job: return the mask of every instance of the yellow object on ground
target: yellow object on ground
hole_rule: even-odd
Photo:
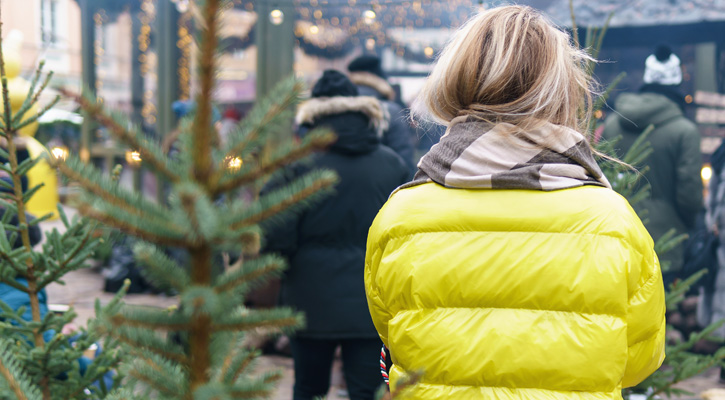
[[[27,211],[37,217],[52,213],[53,218],[57,217],[57,205],[59,200],[58,191],[58,184],[56,172],[46,160],[42,160],[27,173],[29,189],[40,184],[44,185],[31,199],[27,205]],[[12,112],[19,112],[28,94],[31,84],[20,76],[20,48],[22,44],[22,35],[12,32],[3,43],[3,48],[10,103]],[[34,159],[50,154],[46,148],[33,137],[39,127],[36,121],[20,129],[19,135],[24,137],[30,157]],[[38,115],[38,108],[36,103],[24,114],[23,121]],[[0,95],[0,106],[4,107],[4,101]]]
[[[31,198],[27,205],[28,212],[38,217],[42,216],[49,213],[53,213],[53,218],[57,218],[57,205],[59,201],[58,188],[58,183],[56,171],[49,164],[47,160],[42,160],[28,172],[28,187],[31,188],[41,183],[45,185]],[[47,150],[42,144],[32,137],[26,137],[27,149],[32,160],[49,154]]]

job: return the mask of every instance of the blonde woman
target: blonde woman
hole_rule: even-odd
[[[415,114],[448,126],[445,136],[421,161],[414,181],[396,190],[377,216],[369,232],[366,258],[365,281],[369,308],[377,331],[391,354],[390,384],[394,393],[404,375],[422,370],[423,376],[412,392],[415,399],[621,399],[621,389],[639,383],[660,366],[664,358],[665,317],[664,292],[659,264],[650,236],[626,200],[613,191],[598,166],[582,130],[583,120],[579,105],[590,104],[590,81],[582,66],[587,56],[572,45],[569,37],[530,7],[510,6],[487,10],[467,22],[447,45],[418,99]]]

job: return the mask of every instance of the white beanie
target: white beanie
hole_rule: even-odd
[[[648,56],[646,60],[644,76],[643,80],[645,84],[649,84],[653,83],[665,85],[679,85],[682,81],[682,72],[680,66],[680,59],[674,54],[670,54],[668,58],[661,62],[654,54]]]

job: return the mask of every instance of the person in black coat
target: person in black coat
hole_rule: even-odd
[[[414,144],[417,140],[416,133],[409,124],[408,114],[405,109],[405,105],[396,97],[396,92],[387,80],[381,65],[381,59],[375,55],[365,54],[354,59],[348,66],[350,80],[356,85],[361,96],[370,96],[379,99],[382,103],[390,121],[383,133],[382,143],[395,151],[406,163],[409,169],[411,179],[417,170],[415,155]]]
[[[299,214],[291,216],[279,224],[265,227],[265,251],[278,253],[289,259],[289,267],[282,281],[281,302],[304,312],[307,325],[291,338],[295,372],[294,400],[306,400],[326,395],[329,389],[331,367],[336,347],[342,346],[343,370],[351,400],[371,400],[382,381],[379,369],[378,358],[382,344],[372,322],[367,306],[363,275],[367,232],[374,218],[392,191],[407,181],[408,171],[406,164],[395,152],[381,144],[381,134],[385,127],[384,111],[378,99],[358,96],[357,88],[340,72],[327,70],[313,88],[312,98],[299,107],[296,120],[303,131],[317,127],[329,127],[339,138],[325,151],[314,156],[312,162],[302,168],[324,168],[336,171],[340,180],[333,193]]]

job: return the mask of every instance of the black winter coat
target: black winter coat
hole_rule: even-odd
[[[288,217],[283,223],[265,227],[265,251],[280,253],[289,260],[289,267],[282,281],[281,302],[305,313],[307,326],[296,333],[300,336],[314,338],[378,338],[369,313],[365,294],[363,277],[367,232],[374,218],[393,190],[407,181],[408,170],[402,159],[393,151],[380,143],[378,132],[383,128],[376,119],[381,105],[375,99],[362,97],[337,97],[326,99],[314,99],[301,106],[297,119],[307,127],[327,126],[338,135],[338,141],[325,152],[314,156],[311,165],[296,168],[295,175],[308,168],[324,168],[336,171],[340,179],[334,194],[326,197],[298,215]],[[374,126],[370,123],[371,118],[376,121]]]
[[[362,72],[354,72],[349,74],[351,81],[356,84],[360,95],[375,97],[380,100],[387,112],[387,118],[389,118],[389,123],[388,128],[383,131],[382,143],[395,151],[405,162],[409,169],[411,178],[417,171],[417,159],[414,158],[414,145],[417,140],[415,132],[408,122],[409,115],[401,104],[394,101],[395,97],[395,92],[391,85],[384,79],[370,73]]]

